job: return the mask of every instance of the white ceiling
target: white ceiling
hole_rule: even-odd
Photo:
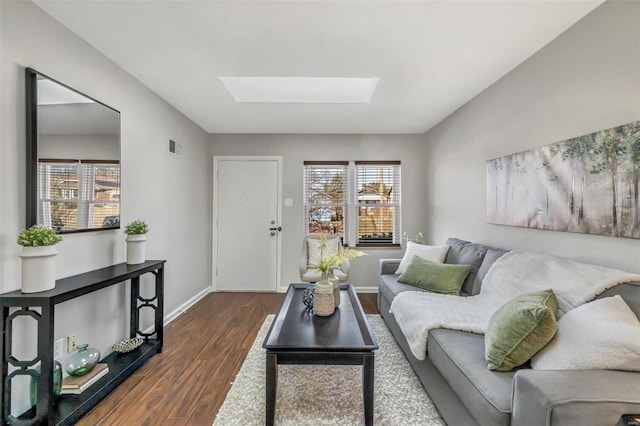
[[[35,0],[40,7],[114,61],[207,131],[219,133],[423,133],[510,71],[600,4],[604,0],[526,0],[368,1],[137,1],[83,0],[61,1]],[[236,103],[220,82],[219,76],[308,77],[380,77],[378,86],[369,104],[300,104]]]

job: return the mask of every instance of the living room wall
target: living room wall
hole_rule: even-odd
[[[28,1],[1,2],[0,7],[1,70],[0,197],[0,293],[19,289],[21,277],[20,248],[16,242],[19,231],[25,226],[25,164],[26,160],[24,67],[31,67],[121,111],[122,224],[138,218],[146,220],[150,226],[147,245],[147,258],[168,259],[165,277],[165,315],[170,313],[196,295],[205,291],[209,284],[209,225],[207,204],[210,197],[205,181],[208,168],[206,157],[208,137],[206,133],[174,108],[84,41]],[[78,331],[80,340],[100,349],[103,354],[109,354],[111,345],[128,334],[128,311],[124,285],[119,285],[58,305],[56,312],[55,339]],[[57,245],[56,277],[63,277],[125,261],[125,241],[121,230],[64,235],[64,241]],[[13,334],[20,340],[14,346],[19,354],[33,349],[33,343],[22,329]],[[167,153],[169,138],[179,141],[184,147],[181,160]]]
[[[485,164],[488,160],[630,122],[640,119],[640,2],[607,1],[541,50],[428,132],[425,137],[424,155],[427,171],[424,190],[428,193],[428,206],[425,215],[429,241],[442,244],[449,235],[508,249],[521,248],[639,272],[640,245],[637,240],[492,225],[486,223],[485,178]]]
[[[289,283],[300,282],[299,264],[303,237],[305,233],[303,205],[303,162],[307,160],[320,161],[339,160],[343,161],[358,160],[400,160],[402,164],[402,227],[412,235],[423,229],[425,204],[426,200],[422,185],[424,178],[424,165],[420,155],[424,135],[320,135],[298,134],[216,134],[210,136],[210,155],[272,156],[283,156],[283,198],[291,198],[295,201],[293,207],[283,207],[282,231],[282,287],[286,288]],[[364,250],[368,255],[354,260],[351,265],[349,282],[360,288],[369,290],[377,288],[378,260],[382,258],[401,258],[404,251],[400,248],[375,248]]]

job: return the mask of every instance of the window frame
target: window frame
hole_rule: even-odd
[[[310,209],[314,207],[332,207],[343,206],[344,216],[342,220],[343,231],[342,236],[344,246],[364,248],[379,248],[400,247],[402,231],[401,220],[402,215],[401,188],[401,161],[393,160],[377,160],[373,161],[304,161],[303,166],[303,223],[305,235],[309,233],[310,221]],[[394,201],[390,207],[393,207],[392,241],[378,242],[361,242],[358,235],[359,229],[359,222],[358,213],[363,204],[358,198],[358,167],[372,167],[375,166],[395,167],[392,173],[391,193]],[[309,179],[308,166],[325,166],[329,168],[345,168],[345,175],[344,204],[317,204],[309,203],[308,184]],[[387,206],[387,204],[377,203],[377,208]]]

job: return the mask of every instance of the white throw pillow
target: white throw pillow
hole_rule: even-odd
[[[640,321],[620,295],[596,300],[578,307],[565,314],[557,323],[557,333],[547,346],[532,358],[531,365],[533,369],[544,370],[565,370],[604,369],[640,371]]]
[[[411,262],[413,256],[418,256],[424,259],[438,263],[443,263],[446,257],[449,247],[448,245],[440,246],[431,246],[414,243],[409,241],[404,255],[398,268],[395,273],[398,274],[402,274],[407,267]]]
[[[320,248],[321,240],[313,238],[307,238],[308,252],[308,267],[312,268],[316,268],[321,258],[322,253]],[[338,238],[326,239],[326,247],[324,251],[324,256],[337,252],[340,248],[340,239]]]

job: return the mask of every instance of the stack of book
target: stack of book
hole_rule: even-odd
[[[61,391],[62,394],[80,394],[102,377],[106,375],[109,370],[108,364],[104,363],[98,363],[88,374],[81,376],[69,376],[63,379]]]

